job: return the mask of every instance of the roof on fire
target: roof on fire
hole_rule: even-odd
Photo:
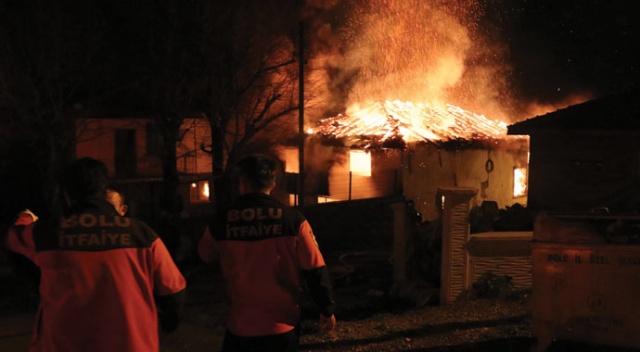
[[[409,143],[416,143],[427,142],[439,144],[456,143],[467,143],[481,141],[491,141],[515,138],[507,135],[507,123],[486,117],[449,104],[440,105],[424,104],[415,104],[397,101],[388,101],[375,103],[353,114],[342,114],[321,120],[313,130],[313,134],[318,134],[330,139],[337,139],[342,140],[353,146],[369,148],[382,147],[401,147]]]
[[[635,89],[574,105],[547,114],[534,117],[508,126],[508,135],[527,135],[546,132],[579,131],[583,132],[594,131],[627,131],[640,130],[640,89]]]

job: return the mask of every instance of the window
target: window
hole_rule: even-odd
[[[289,173],[298,174],[299,172],[299,150],[294,148],[285,148],[283,152],[285,167],[285,172]]]
[[[207,181],[199,181],[191,184],[190,191],[190,202],[192,203],[209,202],[210,193],[209,182]]]
[[[517,197],[522,197],[527,195],[527,168],[523,167],[515,167],[514,170],[514,183],[513,194],[514,198]]]
[[[360,150],[350,150],[350,170],[354,175],[367,176],[371,176],[371,154],[367,152]]]

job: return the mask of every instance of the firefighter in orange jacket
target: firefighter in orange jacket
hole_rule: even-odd
[[[222,351],[297,351],[299,342],[300,305],[302,278],[304,277],[312,297],[319,307],[322,330],[326,332],[333,330],[336,324],[331,284],[324,260],[308,222],[299,211],[287,207],[269,195],[275,184],[276,159],[263,155],[250,155],[236,164],[239,177],[240,197],[225,211],[221,211],[207,228],[198,246],[199,256],[206,262],[219,261],[226,288],[226,296],[229,308],[226,324],[227,329]]]
[[[127,351],[159,351],[158,312],[160,307],[162,328],[168,332],[178,326],[178,314],[184,294],[186,282],[155,232],[142,222],[128,217],[121,217],[105,199],[107,187],[107,171],[103,162],[85,157],[75,162],[70,169],[67,180],[67,193],[74,202],[71,213],[60,220],[43,219],[25,227],[14,227],[8,233],[6,240],[9,249],[22,254],[35,263],[41,270],[40,295],[41,299],[30,351],[100,352]]]

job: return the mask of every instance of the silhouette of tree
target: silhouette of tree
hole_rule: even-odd
[[[211,152],[214,165],[214,191],[217,202],[224,202],[228,197],[228,166],[244,153],[265,148],[274,141],[291,137],[292,127],[296,125],[296,112],[298,108],[298,70],[295,39],[298,34],[298,14],[300,3],[296,1],[264,1],[255,0],[229,3],[205,2],[202,12],[202,54],[204,58],[199,105],[210,123],[212,134],[212,144],[203,148]]]
[[[54,212],[59,206],[58,176],[63,165],[73,156],[74,136],[73,119],[70,114],[73,108],[73,103],[86,94],[91,94],[96,87],[89,85],[87,79],[102,48],[101,35],[104,24],[89,3],[81,1],[58,2],[30,0],[15,2],[3,2],[0,6],[0,44],[2,51],[0,58],[0,109],[3,122],[3,141],[14,144],[3,150],[21,150],[24,157],[16,158],[14,154],[6,155],[13,166],[12,172],[20,174],[6,175],[6,168],[4,178],[13,179],[13,183],[6,184],[8,193],[4,194],[6,202],[24,197],[24,190],[38,188],[42,192],[25,192],[34,198],[32,202],[42,204],[41,212]],[[24,199],[20,203],[29,203]]]

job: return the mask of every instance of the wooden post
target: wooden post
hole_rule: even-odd
[[[406,263],[407,228],[406,205],[404,202],[397,202],[390,205],[394,214],[394,227],[393,232],[394,236],[393,249],[393,281],[395,289],[401,287],[405,284],[407,279],[406,274]]]
[[[299,25],[299,83],[299,127],[299,173],[297,187],[298,194],[297,201],[297,206],[304,207],[305,189],[304,181],[305,179],[305,167],[304,163],[305,145],[304,114],[304,66],[305,62],[304,51],[304,22],[301,21]]]

